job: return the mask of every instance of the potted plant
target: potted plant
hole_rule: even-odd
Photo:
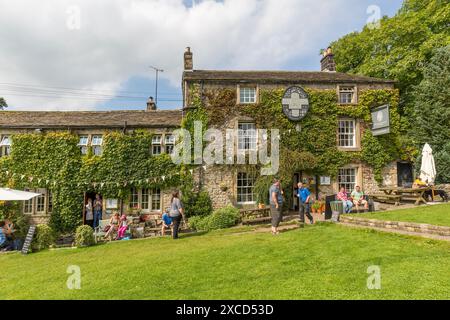
[[[320,208],[321,210],[322,205],[320,201],[315,201],[312,205],[311,207],[312,213],[320,213]]]
[[[219,186],[220,186],[220,190],[223,192],[226,192],[228,189],[228,185],[226,183],[222,182]]]

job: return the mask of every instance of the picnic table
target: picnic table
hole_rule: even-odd
[[[381,200],[394,201],[397,205],[397,202],[404,201],[414,201],[416,205],[420,205],[422,203],[426,204],[427,203],[424,197],[425,191],[432,191],[433,187],[412,188],[392,187],[385,187],[378,189],[384,193],[382,194],[377,194],[373,195],[373,199]]]

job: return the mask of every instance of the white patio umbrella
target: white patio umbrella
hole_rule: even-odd
[[[29,200],[40,195],[41,194],[29,192],[17,190],[15,190],[7,188],[0,188],[0,201],[24,201]]]
[[[434,158],[432,153],[432,149],[428,143],[426,143],[423,149],[422,154],[422,160],[420,172],[420,176],[421,180],[430,184],[434,183],[434,181],[436,177],[436,170]]]

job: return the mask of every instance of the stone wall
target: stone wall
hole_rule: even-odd
[[[25,215],[28,219],[29,224],[35,225],[42,224],[48,224],[50,221],[50,215]]]
[[[374,177],[373,168],[364,164],[362,167],[362,180],[363,178],[362,184],[363,190],[368,194],[375,193],[379,192],[379,186],[377,182]],[[383,179],[382,186],[393,187],[397,186],[397,162],[392,162],[383,169],[382,172]]]

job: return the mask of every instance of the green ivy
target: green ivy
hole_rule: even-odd
[[[104,133],[103,156],[94,156],[90,151],[86,156],[82,156],[78,145],[78,136],[69,132],[40,134],[19,134],[12,137],[13,148],[10,157],[0,158],[0,183],[21,189],[26,188],[45,188],[51,191],[53,195],[53,211],[51,217],[51,224],[54,229],[61,232],[72,231],[82,223],[83,192],[98,192],[107,198],[128,199],[130,187],[145,188],[156,188],[165,189],[179,185],[180,177],[179,172],[180,168],[173,163],[169,155],[165,154],[154,156],[150,155],[152,133],[143,130],[127,134],[121,132],[113,131]]]
[[[417,153],[410,140],[403,135],[401,120],[398,111],[399,97],[398,90],[393,89],[375,90],[364,90],[359,92],[358,104],[352,105],[338,105],[336,90],[319,90],[307,89],[310,99],[310,109],[306,117],[299,122],[293,122],[283,114],[281,102],[285,90],[261,90],[259,103],[242,105],[236,105],[236,89],[210,89],[201,91],[196,87],[191,93],[191,101],[196,101],[195,108],[189,111],[187,115],[190,123],[198,119],[207,123],[208,127],[223,128],[227,121],[237,115],[252,117],[259,128],[279,128],[281,137],[280,144],[280,170],[278,176],[289,185],[294,173],[300,171],[306,171],[315,175],[329,175],[335,177],[339,168],[353,161],[363,161],[374,168],[375,177],[378,182],[382,182],[381,169],[389,163],[397,159],[414,161]],[[343,116],[363,120],[361,127],[362,132],[361,151],[345,151],[339,150],[336,144],[336,137],[338,118]],[[390,104],[391,133],[385,136],[373,137],[369,129],[371,124],[371,108],[379,106],[385,104]],[[261,176],[261,186],[265,186],[268,182]],[[285,192],[289,192],[290,188],[286,188]]]

